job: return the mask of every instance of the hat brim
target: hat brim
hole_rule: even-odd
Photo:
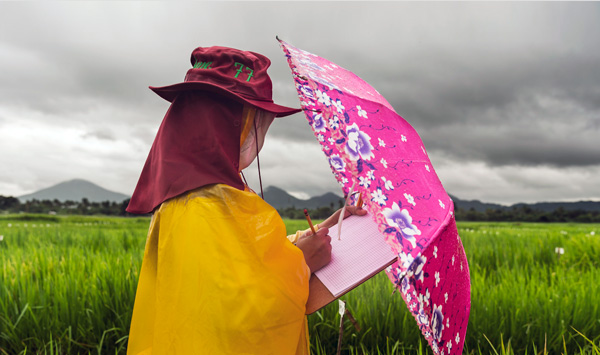
[[[212,84],[203,82],[183,82],[181,83],[159,87],[148,87],[158,95],[171,103],[180,92],[195,90],[215,92],[231,98],[235,100],[250,104],[266,111],[274,113],[276,117],[285,117],[302,111],[302,109],[283,106],[270,101],[257,100],[245,97],[239,94]]]

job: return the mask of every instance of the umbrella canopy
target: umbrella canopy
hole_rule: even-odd
[[[292,46],[280,40],[281,46],[288,60],[305,115],[330,164],[333,173],[346,195],[352,187],[361,194],[367,210],[378,225],[381,236],[398,256],[398,261],[385,271],[397,288],[435,354],[462,354],[470,309],[470,280],[467,260],[455,223],[452,201],[444,189],[432,166],[422,141],[416,132],[375,89],[351,72],[325,59]]]

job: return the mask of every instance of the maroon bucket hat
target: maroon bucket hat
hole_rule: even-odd
[[[254,106],[269,112],[275,113],[277,117],[287,116],[302,111],[300,109],[283,106],[274,103],[272,99],[272,82],[266,71],[271,63],[268,58],[258,53],[217,46],[210,47],[199,47],[192,52],[191,59],[192,68],[188,70],[184,82],[167,86],[149,88],[166,100],[172,102],[181,91],[198,90],[211,91]]]

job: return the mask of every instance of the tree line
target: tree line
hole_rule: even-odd
[[[51,200],[40,200],[34,199],[24,202],[20,202],[16,197],[6,197],[0,195],[0,211],[7,213],[28,213],[49,214],[72,215],[100,215],[123,216],[132,215],[125,211],[130,199],[121,202],[109,201],[97,202],[89,201],[86,197],[79,201],[75,201],[69,200],[65,201],[61,201],[57,199]]]
[[[503,209],[488,209],[484,212],[478,211],[473,208],[467,210],[460,208],[456,208],[455,215],[457,220],[466,221],[495,221],[499,222],[506,221],[533,222],[556,222],[579,223],[600,223],[600,211],[588,211],[580,209],[576,210],[569,210],[559,207],[554,210],[549,212],[531,208],[530,206],[522,205],[523,206]]]
[[[477,211],[473,208],[467,210],[460,208],[456,208],[455,213],[456,219],[460,221],[478,221],[501,222],[555,222],[578,223],[600,223],[600,212],[596,211],[576,210],[567,210],[562,207],[559,207],[553,211],[549,212],[531,208],[530,206],[525,205],[518,207],[514,207],[511,209],[488,209],[484,212]],[[299,219],[304,219],[303,209],[298,209],[294,207],[289,207],[278,211],[282,218]],[[311,217],[315,219],[324,219],[330,216],[336,210],[332,206],[309,210]]]
[[[119,202],[110,201],[94,202],[84,198],[80,201],[39,200],[35,199],[23,202],[14,197],[0,196],[0,212],[7,213],[27,213],[73,215],[100,215],[123,216],[134,216],[125,210],[129,203],[129,199]],[[561,207],[550,212],[534,209],[526,205],[503,209],[488,209],[484,212],[478,211],[472,208],[467,210],[460,208],[456,208],[455,213],[456,219],[460,221],[493,221],[497,222],[508,221],[531,222],[563,222],[586,223],[600,223],[600,212],[596,211],[576,210],[567,210]],[[340,207],[332,204],[318,208],[308,209],[312,219],[326,219]],[[277,209],[282,218],[295,219],[304,219],[303,208],[290,207]]]

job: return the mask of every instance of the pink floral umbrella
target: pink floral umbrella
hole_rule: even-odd
[[[292,46],[279,40],[293,74],[302,107],[316,137],[329,161],[332,171],[344,192],[348,194],[352,186],[361,193],[367,210],[378,225],[382,236],[399,259],[385,271],[397,288],[435,354],[458,354],[462,352],[470,310],[470,279],[467,259],[456,227],[452,201],[444,189],[434,170],[421,140],[416,132],[375,89],[351,72],[325,59]]]

